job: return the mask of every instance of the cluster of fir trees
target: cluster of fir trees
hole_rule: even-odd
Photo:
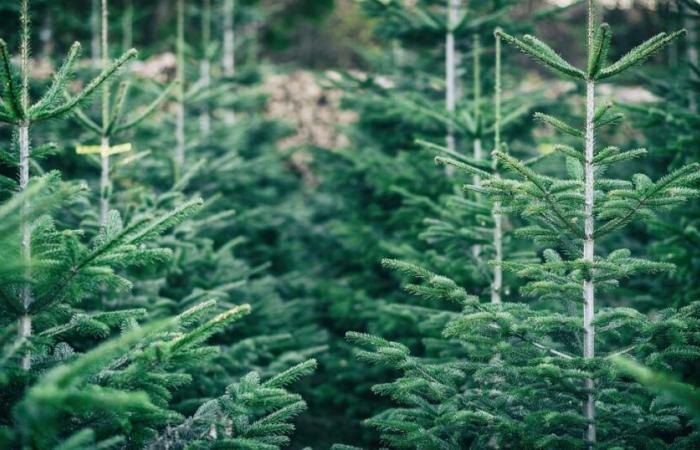
[[[254,84],[265,74],[259,65],[236,61],[225,48],[233,48],[249,62],[255,62],[254,41],[231,46],[226,22],[211,24],[211,8],[230,8],[230,2],[177,2],[173,47],[177,53],[176,84],[165,88],[141,81],[114,96],[115,105],[145,98],[155,115],[139,123],[138,134],[127,128],[123,137],[141,151],[117,160],[111,168],[107,195],[124,214],[165,212],[190,195],[203,195],[207,200],[202,214],[211,213],[206,219],[188,221],[157,242],[175,253],[166,273],[141,271],[129,298],[109,299],[111,306],[146,307],[154,318],[176,314],[204,299],[215,298],[222,304],[243,301],[252,304],[252,318],[237,327],[242,343],[222,342],[232,348],[195,373],[195,380],[176,394],[179,411],[193,415],[200,399],[210,398],[250,368],[272,374],[313,354],[321,359],[321,368],[312,383],[323,388],[301,388],[313,411],[300,420],[299,442],[323,446],[334,440],[352,440],[361,420],[382,404],[368,393],[372,383],[387,375],[381,371],[366,376],[364,366],[353,358],[343,336],[348,329],[362,329],[415,341],[424,311],[416,305],[410,315],[388,303],[378,310],[376,297],[387,295],[415,304],[379,267],[380,257],[389,253],[398,257],[429,251],[432,244],[444,244],[447,254],[431,250],[430,257],[446,266],[467,268],[460,282],[489,288],[485,263],[476,271],[462,261],[473,261],[458,238],[472,220],[471,211],[481,206],[453,190],[451,180],[441,180],[427,163],[431,156],[413,139],[436,140],[450,128],[458,141],[478,133],[487,141],[495,131],[488,125],[481,129],[483,117],[493,113],[478,92],[490,90],[490,49],[471,54],[472,73],[486,72],[462,106],[459,121],[450,116],[446,89],[445,71],[457,72],[458,62],[440,49],[451,34],[457,43],[488,42],[493,25],[508,25],[505,15],[515,2],[486,4],[474,10],[444,9],[440,1],[425,6],[438,9],[439,22],[428,27],[430,42],[421,42],[415,29],[426,24],[402,23],[394,30],[396,3],[383,10],[367,3],[368,13],[381,17],[390,42],[401,43],[388,61],[376,61],[378,72],[396,79],[400,88],[384,90],[378,85],[370,86],[375,95],[367,97],[367,84],[348,103],[362,112],[354,147],[363,141],[375,143],[363,153],[316,154],[318,173],[333,173],[312,193],[285,166],[284,156],[274,151],[274,141],[286,132],[283,126],[255,114],[230,114],[230,110],[260,111],[264,96],[243,86]],[[73,135],[76,121],[87,130],[74,144],[95,140],[95,129],[86,118],[99,123],[99,110],[83,114],[54,135]],[[238,32],[262,17],[261,11],[250,7],[250,2],[239,2],[234,14]],[[521,135],[527,130],[523,104],[506,105],[506,125]],[[82,155],[54,162],[76,176],[106,171],[89,166]],[[403,129],[401,147],[385,143],[384,123]],[[85,215],[75,218],[83,229],[98,230],[98,215],[87,207]],[[433,216],[435,226],[409,246],[405,244],[414,232],[423,229],[423,216]],[[131,35],[128,18],[139,19],[126,8],[119,21],[122,43]],[[154,108],[165,99],[172,100],[175,115],[161,115]],[[379,445],[373,433],[366,432],[359,440],[366,445]],[[344,435],[332,437],[315,431],[341,429]],[[392,118],[383,117],[388,106],[397,113]],[[401,59],[401,55],[415,51],[416,59]],[[461,211],[456,216],[451,207],[456,201]],[[365,107],[375,110],[374,118],[365,114]],[[417,86],[412,77],[418,74],[422,82]],[[164,136],[163,126],[176,132]],[[328,342],[329,352],[317,354]],[[192,27],[203,31],[190,36]],[[440,203],[429,200],[444,195]],[[214,60],[222,56],[220,69]],[[330,341],[320,329],[328,329]]]
[[[593,109],[585,101],[588,84],[610,79],[671,42],[673,30],[607,65],[609,27],[589,22],[594,37],[587,69],[576,69],[535,38],[515,39],[564,9],[554,8],[513,23],[520,2],[366,1],[360,6],[375,22],[377,37],[391,52],[365,55],[373,70],[366,78],[349,74],[340,84],[348,93],[345,106],[358,112],[349,148],[314,152],[319,187],[307,186],[275,144],[291,130],[263,115],[265,95],[258,87],[270,68],[260,63],[255,35],[267,13],[256,2],[224,0],[176,1],[166,48],[175,50],[177,62],[173,81],[162,86],[129,70],[128,60],[110,64],[116,48],[126,51],[151,12],[121,1],[109,15],[107,2],[99,0],[85,36],[94,35],[91,68],[78,70],[77,83],[67,83],[79,60],[74,53],[51,80],[25,78],[30,97],[42,100],[22,109],[23,64],[5,64],[2,104],[8,145],[3,157],[0,239],[9,256],[0,267],[4,303],[2,375],[3,446],[37,448],[276,448],[287,445],[293,419],[306,408],[303,399],[285,388],[302,376],[313,380],[296,387],[312,409],[297,419],[296,446],[326,447],[337,441],[370,448],[567,447],[692,447],[698,443],[690,418],[696,409],[695,348],[697,306],[692,304],[693,246],[693,211],[682,209],[680,217],[657,213],[696,195],[692,148],[694,120],[688,87],[697,88],[697,64],[662,83],[650,72],[656,93],[674,103],[650,109],[621,104],[648,133],[653,168],[639,163],[644,152],[600,145],[597,138],[618,141],[620,116],[594,94]],[[508,42],[579,85],[566,103],[541,91],[513,96],[516,61]],[[618,248],[622,225],[639,227],[639,214],[649,226],[650,249],[663,263],[645,262]],[[663,292],[671,262],[675,264],[676,308],[640,292]],[[533,138],[529,113],[536,109],[540,120],[564,135]],[[599,302],[587,327],[579,309],[592,290]],[[698,19],[692,2],[682,2],[686,28]],[[593,178],[593,211],[586,213],[586,179]],[[656,274],[639,283],[621,280],[641,270]],[[593,246],[586,243],[586,218],[594,217]],[[587,130],[593,123],[593,157],[586,159]],[[543,156],[527,151],[536,145],[556,150]],[[672,131],[673,139],[660,139],[659,126]],[[595,357],[589,353],[591,330],[595,330]],[[92,155],[74,154],[75,146],[98,152]],[[19,44],[30,40],[26,20]],[[669,176],[655,171],[666,166],[678,171]],[[647,252],[632,240],[634,255]]]
[[[286,387],[313,372],[317,363],[308,356],[321,350],[322,333],[304,324],[301,302],[283,302],[275,281],[259,274],[265,267],[238,258],[233,251],[243,242],[226,229],[232,204],[220,205],[221,193],[209,169],[231,176],[227,168],[256,164],[281,165],[271,154],[274,140],[285,133],[284,127],[260,119],[261,96],[244,87],[257,79],[254,70],[239,78],[231,69],[232,35],[225,32],[223,67],[218,86],[210,86],[200,65],[201,83],[187,83],[188,62],[197,56],[183,47],[187,2],[179,2],[178,75],[172,85],[161,87],[137,77],[128,67],[137,54],[133,49],[111,62],[109,1],[99,1],[100,60],[95,78],[83,80],[79,44],[75,44],[49,80],[32,80],[31,29],[32,10],[28,0],[19,1],[19,59],[15,65],[5,41],[0,42],[2,97],[0,113],[8,138],[2,152],[2,238],[8,257],[2,261],[2,400],[2,446],[8,448],[209,448],[218,446],[268,449],[285,445],[294,427],[291,421],[307,408],[305,401]],[[236,130],[216,147],[185,142],[192,112],[187,103],[215,97],[223,102],[244,104],[241,117],[222,114],[214,121],[236,121]],[[182,146],[170,152],[167,142],[155,140],[153,130],[171,122]],[[244,153],[260,129],[268,130],[268,155]],[[203,35],[202,60],[220,54]],[[300,325],[293,333],[278,325],[296,314]],[[175,106],[176,120],[158,112],[163,104]],[[208,108],[194,104],[203,129]],[[216,6],[233,15],[232,1]],[[77,172],[90,183],[70,180]],[[79,136],[78,140],[65,142],[65,136]],[[235,89],[250,93],[236,96]]]
[[[423,338],[419,345],[414,341],[395,342],[368,333],[348,333],[362,360],[400,372],[394,380],[374,385],[373,390],[398,405],[379,411],[365,422],[380,431],[383,441],[393,448],[659,448],[695,448],[698,436],[693,426],[695,392],[677,379],[693,382],[692,368],[696,359],[697,303],[646,313],[646,304],[620,300],[618,285],[631,275],[648,274],[661,278],[661,272],[675,269],[672,264],[633,257],[630,250],[618,248],[620,231],[638,218],[657,225],[664,212],[697,197],[698,163],[678,164],[655,181],[640,172],[625,180],[625,165],[646,154],[645,149],[629,149],[600,143],[624,119],[612,102],[601,100],[597,86],[628,71],[682,36],[683,30],[658,34],[620,57],[610,58],[611,28],[598,20],[597,5],[589,0],[586,31],[587,60],[584,69],[573,66],[542,41],[528,34],[520,39],[499,28],[495,33],[494,139],[489,166],[479,162],[473,153],[455,151],[450,136],[442,142],[424,145],[441,153],[435,160],[473,177],[464,188],[475,196],[468,202],[478,223],[466,226],[460,237],[476,268],[486,259],[491,272],[490,292],[473,288],[420,254],[404,260],[386,259],[383,265],[404,275],[406,292],[430,302],[419,308],[396,304],[393,310],[422,318]],[[565,120],[539,112],[534,117],[563,136],[551,155],[533,160],[515,157],[502,138],[502,70],[501,55],[503,42],[524,53],[557,74],[579,84],[579,105]],[[532,242],[534,258],[503,250],[503,239],[509,235]],[[455,228],[429,220],[424,235],[442,237]],[[501,269],[519,279],[509,293],[499,282]],[[628,357],[664,371],[677,369],[671,377],[639,367]],[[678,110],[686,111],[689,98],[684,96]],[[472,137],[472,148],[479,148],[478,137]]]

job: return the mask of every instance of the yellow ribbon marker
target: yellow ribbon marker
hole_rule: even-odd
[[[103,148],[99,145],[78,145],[76,148],[76,154],[100,154]],[[118,145],[114,146],[111,146],[108,151],[108,155],[112,155],[131,151],[133,148],[131,143],[127,143]]]

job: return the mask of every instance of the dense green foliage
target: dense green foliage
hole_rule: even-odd
[[[312,448],[357,449],[572,448],[699,448],[700,299],[698,295],[699,195],[700,8],[694,0],[669,0],[643,12],[664,27],[650,39],[634,9],[602,12],[597,1],[551,2],[439,0],[162,0],[0,1],[0,224],[0,448],[41,449],[247,449]],[[315,68],[327,66],[336,50],[338,64],[358,63],[352,70],[317,75],[317,85],[300,85],[282,62]],[[320,131],[340,137],[326,147],[306,128],[328,108],[351,118]],[[295,103],[289,117],[279,117],[280,83],[287,96],[320,92],[313,104]],[[348,42],[317,42],[344,33]]]

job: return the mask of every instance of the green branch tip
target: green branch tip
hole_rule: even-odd
[[[55,118],[70,112],[84,101],[110,77],[127,62],[137,56],[138,51],[132,48],[125,53],[113,62],[96,77],[77,95],[62,105],[47,111],[39,111],[33,115],[32,120],[37,121],[45,120]]]
[[[674,41],[688,32],[684,28],[670,34],[664,32],[660,33],[637,46],[631,50],[614,63],[599,71],[595,79],[600,80],[614,76],[636,65],[641,63],[656,52],[669,45]]]
[[[553,49],[550,46],[531,35],[525,35],[521,40],[502,31],[498,30],[495,35],[501,38],[538,62],[562,75],[576,79],[585,79],[584,72],[570,64]]]
[[[203,310],[216,306],[217,302],[214,300],[209,300],[204,302],[203,302],[193,306],[180,314],[180,318],[185,318],[193,315]]]
[[[589,52],[588,58],[587,73],[589,79],[594,79],[605,63],[609,50],[612,37],[612,31],[610,27],[607,23],[603,23],[596,30],[594,36],[593,45]]]

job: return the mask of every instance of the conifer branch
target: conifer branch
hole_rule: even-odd
[[[581,130],[574,127],[552,116],[542,113],[537,112],[534,116],[535,120],[538,120],[551,126],[566,134],[579,138],[584,138],[584,134]]]
[[[104,132],[105,136],[110,136],[117,133],[116,132],[115,128],[122,116],[123,109],[129,89],[130,85],[129,81],[127,81],[120,83],[112,110],[107,120],[107,126]]]
[[[439,156],[434,158],[436,164],[440,164],[449,165],[455,167],[464,171],[476,177],[487,179],[491,178],[491,174],[486,171],[480,169],[470,164],[450,158]]]
[[[532,36],[527,35],[521,40],[514,37],[500,30],[496,32],[503,40],[517,48],[537,61],[563,75],[576,79],[586,79],[582,70],[576,68],[566,61],[545,43]]]
[[[689,165],[682,167],[660,179],[657,183],[653,184],[646,188],[636,201],[631,205],[625,205],[627,212],[620,216],[607,222],[598,229],[595,235],[597,237],[605,235],[629,223],[638,212],[659,195],[668,189],[682,184],[685,182],[690,182],[700,178],[700,163],[694,163]]]
[[[2,85],[5,103],[9,107],[9,111],[12,115],[13,120],[17,121],[24,119],[24,111],[22,107],[19,90],[15,83],[11,67],[10,57],[8,52],[6,43],[0,38],[0,81]]]
[[[71,111],[71,113],[76,120],[80,125],[96,134],[98,136],[102,136],[102,130],[100,126],[87,116],[80,106],[75,106]],[[68,100],[70,99],[67,93],[64,93],[64,97]]]
[[[670,34],[661,33],[651,38],[633,49],[614,63],[601,70],[595,79],[600,80],[609,78],[618,74],[633,66],[641,63],[656,52],[669,45],[675,40],[685,34],[687,30],[680,30]]]
[[[539,176],[533,171],[511,156],[495,150],[493,154],[497,158],[506,166],[517,172],[534,185],[540,192],[543,198],[557,218],[560,225],[568,229],[575,237],[579,238],[583,236],[581,231],[573,225],[570,220],[567,220],[566,215],[561,209],[554,198],[541,181]]]
[[[596,29],[592,47],[589,53],[587,71],[587,76],[589,79],[594,78],[605,64],[609,50],[612,36],[612,32],[610,26],[604,22]]]
[[[179,85],[179,81],[174,81],[167,86],[160,94],[160,95],[149,104],[139,113],[129,120],[122,124],[115,124],[114,129],[115,134],[124,132],[137,126],[156,112],[158,107],[164,103],[174,89]]]
[[[58,117],[71,111],[73,108],[82,103],[91,95],[110,77],[125,64],[136,56],[137,52],[134,48],[125,53],[104,70],[95,78],[79,93],[61,106],[44,111],[37,111],[30,117],[32,121],[41,121]]]
[[[80,56],[81,50],[81,45],[76,41],[72,46],[61,67],[54,75],[53,80],[51,85],[42,98],[30,108],[29,113],[31,115],[35,114],[37,111],[41,111],[48,107],[55,105],[59,98],[65,91],[67,85],[73,72],[74,66]]]
[[[657,392],[664,394],[669,397],[676,403],[685,407],[697,421],[700,417],[700,393],[696,387],[678,381],[667,375],[653,371],[643,366],[628,358],[618,356],[613,359],[614,364],[624,373],[637,379],[640,383]]]

